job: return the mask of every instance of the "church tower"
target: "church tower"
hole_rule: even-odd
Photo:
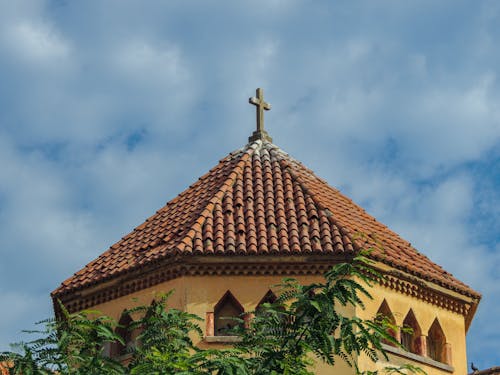
[[[366,309],[354,308],[349,313],[367,319],[382,313],[399,326],[412,327],[412,332],[392,332],[405,349],[385,345],[391,362],[374,364],[362,355],[358,359],[360,369],[374,369],[393,364],[411,363],[422,368],[429,374],[467,374],[466,334],[480,299],[480,295],[419,252],[414,247],[274,144],[264,128],[264,112],[272,107],[264,101],[262,89],[258,89],[255,97],[250,98],[250,103],[256,106],[257,128],[244,147],[227,155],[210,171],[97,258],[65,281],[52,294],[53,301],[61,300],[70,312],[91,308],[120,320],[123,325],[129,324],[133,318],[122,314],[124,310],[138,304],[150,304],[156,293],[176,290],[170,301],[172,306],[205,318],[204,337],[197,345],[205,347],[232,343],[235,338],[227,335],[227,328],[234,322],[220,317],[237,316],[275,298],[271,287],[290,275],[305,283],[317,281],[333,264],[350,259],[361,249],[374,248],[370,255],[377,269],[386,276],[383,282],[372,287],[370,291],[374,299],[366,302]],[[353,370],[340,363],[334,368],[337,374],[352,374]],[[330,374],[332,369],[319,364],[314,371],[318,374]],[[120,356],[126,347],[113,349],[112,355]],[[133,341],[133,335],[123,332],[126,344]]]

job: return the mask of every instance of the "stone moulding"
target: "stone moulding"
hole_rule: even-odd
[[[447,372],[452,373],[455,371],[454,367],[450,365],[436,361],[430,358],[409,352],[402,349],[391,346],[386,344],[382,344],[383,349],[387,352],[398,356],[418,362],[422,364],[434,367]]]
[[[307,275],[316,276],[323,275],[333,264],[346,260],[345,257],[332,257],[328,259],[323,259],[312,257],[278,257],[274,259],[270,257],[235,259],[230,263],[231,259],[225,256],[223,262],[212,257],[200,257],[191,258],[183,262],[179,260],[137,272],[123,275],[113,280],[86,288],[70,294],[53,295],[55,312],[59,312],[57,301],[59,298],[70,313],[90,308],[95,306],[183,276],[302,276]],[[375,268],[386,277],[379,281],[379,285],[413,297],[434,305],[462,315],[466,318],[469,323],[479,300],[450,291],[440,286],[425,282],[413,276],[375,264]]]

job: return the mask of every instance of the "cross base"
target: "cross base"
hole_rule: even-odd
[[[254,131],[252,135],[248,138],[249,142],[253,142],[257,140],[267,141],[272,143],[272,137],[264,130],[260,131]]]

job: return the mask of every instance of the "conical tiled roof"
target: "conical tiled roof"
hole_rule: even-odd
[[[64,295],[144,267],[148,264],[175,256],[206,255],[243,255],[247,256],[321,254],[351,254],[363,247],[374,247],[373,258],[393,267],[469,296],[480,296],[476,292],[421,254],[406,241],[368,214],[364,210],[269,141],[257,140],[221,160],[218,165],[104,253],[64,282],[53,293],[53,297]]]

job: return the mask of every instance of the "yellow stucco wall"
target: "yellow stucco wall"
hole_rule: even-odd
[[[186,307],[185,294],[184,290],[186,285],[185,278],[181,277],[137,292],[109,301],[105,303],[99,304],[91,308],[99,311],[104,314],[119,320],[123,311],[132,307],[143,305],[150,304],[158,293],[165,293],[173,289],[175,292],[169,300],[169,305],[170,307],[184,310]]]
[[[205,318],[207,312],[213,312],[216,304],[228,289],[247,311],[254,310],[256,306],[272,286],[280,282],[283,277],[277,276],[186,276],[160,284],[133,294],[102,304],[94,307],[105,314],[118,319],[124,309],[137,305],[151,303],[155,294],[175,289],[175,294],[171,297],[169,305],[189,312]],[[412,297],[376,285],[370,291],[375,300],[367,300],[365,311],[360,308],[350,310],[352,314],[356,313],[360,318],[373,318],[385,297],[395,317],[397,325],[401,325],[409,309],[412,308],[422,330],[422,334],[426,334],[433,321],[437,317],[446,336],[447,341],[452,345],[453,374],[466,374],[465,328],[463,316],[429,304]],[[318,375],[334,374],[354,374],[353,370],[339,360],[338,364],[334,369],[319,363],[314,370]],[[451,374],[446,371],[432,367],[397,356],[390,355],[391,364],[412,363],[421,367],[430,375],[439,374]],[[361,369],[373,369],[382,367],[388,363],[373,364],[368,358],[361,356],[358,361]],[[298,280],[303,283],[309,283],[322,280],[319,276],[298,276]],[[201,341],[196,343],[202,347],[216,347],[218,344]],[[201,326],[205,329],[203,322]]]
[[[366,301],[366,309],[364,310],[359,307],[356,310],[357,316],[367,319],[375,316],[383,300],[386,300],[394,316],[397,325],[401,326],[410,308],[412,309],[421,329],[423,335],[427,336],[428,331],[435,319],[437,318],[446,337],[446,342],[451,344],[452,356],[452,361],[451,365],[455,368],[453,374],[467,374],[466,346],[465,335],[465,321],[463,316],[440,307],[427,303],[423,301],[387,288],[377,286],[369,290],[374,299]],[[419,362],[413,361],[393,355],[391,355],[390,359],[392,363],[410,363],[419,366],[430,375],[439,374],[449,374],[449,372],[426,365]],[[374,367],[367,358],[361,357],[360,362],[363,369],[369,369]]]

